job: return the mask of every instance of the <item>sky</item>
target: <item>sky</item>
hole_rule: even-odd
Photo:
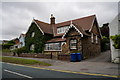
[[[45,22],[50,23],[50,15],[52,14],[54,15],[56,19],[56,23],[58,23],[62,22],[79,18],[92,15],[96,14],[97,19],[100,27],[101,26],[105,23],[110,23],[118,13],[118,2],[80,2],[76,1],[72,2],[54,2],[56,1],[48,2],[27,2],[29,1],[23,2],[11,2],[8,1],[0,3],[1,7],[0,8],[0,15],[2,18],[0,20],[0,25],[3,27],[0,27],[0,29],[2,33],[0,35],[0,40],[4,40],[13,39],[17,37],[22,33],[26,33],[33,19],[34,18]]]

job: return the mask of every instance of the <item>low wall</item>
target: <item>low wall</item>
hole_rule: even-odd
[[[70,55],[68,54],[58,54],[58,60],[70,61]]]
[[[2,56],[13,56],[13,53],[11,52],[2,52]]]
[[[53,59],[54,59],[53,55],[51,54],[36,54],[30,53],[32,54],[28,53],[30,54],[26,53],[22,53],[24,54],[20,54],[19,57],[27,57],[40,58]],[[70,61],[70,55],[68,54],[58,54],[57,57],[58,60],[69,61]]]
[[[32,54],[24,53],[22,54],[20,54],[19,57],[27,57],[40,58],[44,58],[51,59],[52,58],[51,54],[36,54],[30,53]]]

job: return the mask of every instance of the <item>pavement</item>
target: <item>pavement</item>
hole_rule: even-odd
[[[48,67],[44,66],[39,66],[42,67],[50,69],[53,69],[67,71],[80,72],[94,74],[100,74],[105,75],[116,76],[120,75],[118,72],[120,72],[120,66],[119,68],[118,64],[111,63],[110,60],[110,51],[105,51],[107,52],[104,52],[97,56],[93,58],[84,60],[80,62],[73,62],[63,61],[50,59],[34,58],[19,57],[17,58],[21,58],[32,59],[37,60],[45,62],[52,64],[52,66],[46,66]]]

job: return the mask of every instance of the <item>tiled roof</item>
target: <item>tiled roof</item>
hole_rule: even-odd
[[[62,39],[63,38],[54,38],[46,42],[50,42],[48,43],[53,42],[61,42],[66,41],[66,38]]]
[[[92,26],[93,22],[95,18],[95,15],[91,15],[93,16],[89,16],[77,19],[73,20],[72,19],[72,23],[78,26],[77,28],[80,30],[82,28],[84,30],[89,30]],[[55,36],[57,36],[57,27],[61,27],[65,26],[70,25],[71,21],[70,19],[70,21],[60,22],[62,23],[55,24]]]
[[[39,26],[42,30],[44,33],[52,34],[52,28],[50,24],[40,21],[36,20],[34,20]]]
[[[72,23],[78,26],[79,27],[77,27],[79,31],[82,27],[83,30],[89,30],[91,27],[95,18],[95,15],[90,15],[92,16],[89,16],[77,19],[72,20]],[[37,23],[44,33],[53,34],[53,32],[51,24],[50,24],[37,20],[34,19],[35,22]],[[55,24],[54,30],[55,34],[54,36],[61,36],[64,34],[57,34],[57,27],[60,27],[69,26],[71,22],[71,20],[67,21]]]

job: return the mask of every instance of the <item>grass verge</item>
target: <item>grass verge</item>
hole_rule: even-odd
[[[51,64],[39,61],[35,60],[27,59],[18,58],[10,57],[2,57],[2,62],[6,62],[18,64],[23,64],[36,65],[47,66],[51,66]]]

